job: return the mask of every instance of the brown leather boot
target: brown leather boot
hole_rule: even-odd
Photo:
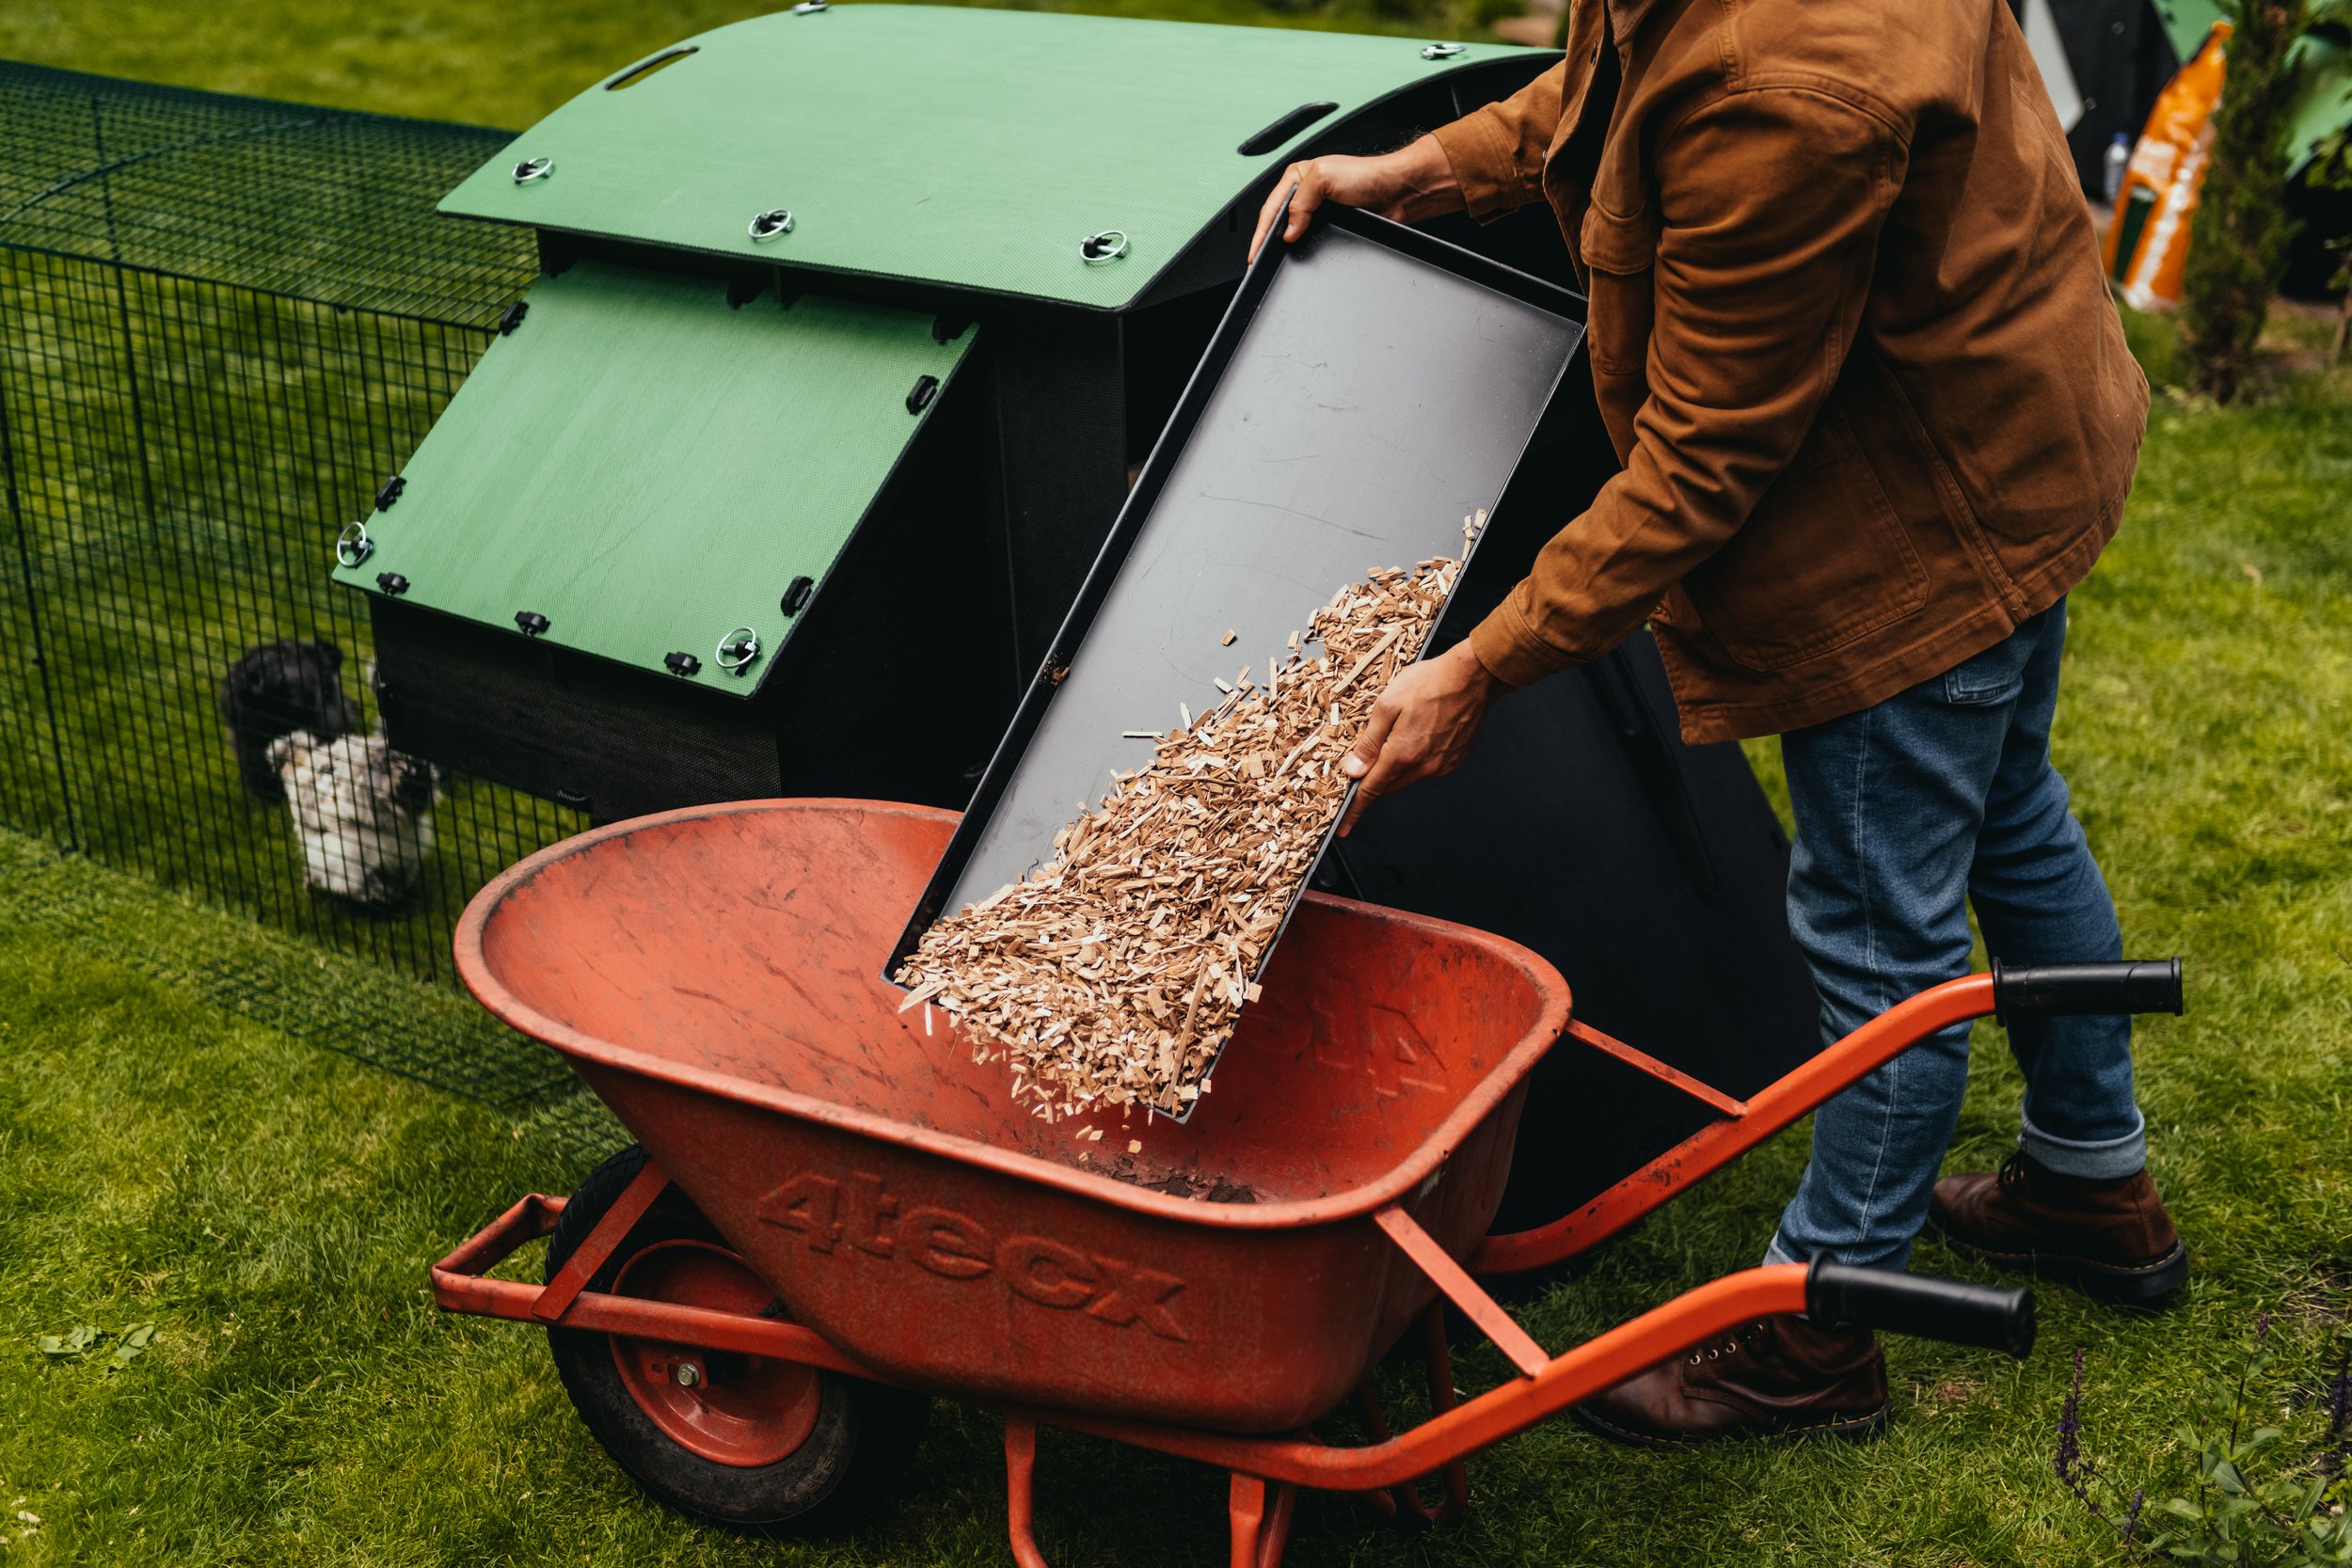
[[[1957,1175],[1939,1180],[1932,1195],[1929,1221],[1956,1250],[2067,1282],[2104,1301],[2143,1307],[2157,1306],[2180,1288],[2189,1273],[2186,1249],[2145,1171],[2122,1179],[2086,1179],[2053,1173],[2021,1150],[2011,1153],[1997,1172]]]
[[[1678,1448],[1711,1439],[1756,1435],[1787,1438],[1816,1435],[1870,1437],[1883,1429],[1889,1407],[1883,1354],[1867,1328],[1821,1328],[1801,1315],[1762,1320],[1627,1381],[1571,1409],[1575,1419],[1605,1438],[1652,1448]]]

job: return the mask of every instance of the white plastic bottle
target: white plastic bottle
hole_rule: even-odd
[[[2116,203],[2122,192],[2132,152],[2131,136],[2119,131],[2105,154],[2103,189],[2106,202],[2110,208]]]

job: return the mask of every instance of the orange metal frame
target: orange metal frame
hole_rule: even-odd
[[[1950,1025],[1992,1015],[1995,1008],[1993,977],[1982,973],[1939,985],[1869,1021],[1744,1102],[1732,1100],[1580,1022],[1571,1021],[1566,1033],[1709,1103],[1722,1117],[1563,1218],[1535,1229],[1488,1237],[1467,1262],[1472,1274],[1502,1275],[1547,1267],[1606,1240],[1814,1109],[1909,1047]]]
[[[1566,1033],[1707,1103],[1720,1117],[1571,1213],[1537,1229],[1487,1237],[1464,1267],[1393,1204],[1375,1216],[1385,1233],[1514,1364],[1518,1378],[1469,1401],[1455,1402],[1438,1307],[1423,1321],[1433,1376],[1433,1417],[1394,1436],[1366,1396],[1359,1401],[1374,1442],[1340,1448],[1304,1436],[1243,1436],[998,1405],[1006,1422],[1009,1539],[1021,1568],[1045,1568],[1031,1533],[1036,1426],[1047,1423],[1229,1469],[1232,1568],[1278,1568],[1297,1486],[1363,1494],[1390,1512],[1432,1518],[1411,1487],[1419,1479],[1440,1477],[1449,1496],[1438,1517],[1454,1517],[1467,1502],[1462,1460],[1703,1340],[1757,1317],[1805,1310],[1806,1268],[1793,1264],[1747,1269],[1696,1288],[1557,1356],[1549,1355],[1471,1276],[1549,1267],[1613,1235],[1925,1037],[1994,1010],[1993,977],[1981,974],[1936,987],[1872,1020],[1746,1101],[1739,1101],[1597,1031],[1571,1021]],[[887,1383],[808,1329],[777,1321],[592,1291],[582,1289],[669,1180],[650,1164],[546,1287],[486,1277],[501,1259],[551,1231],[565,1200],[532,1194],[432,1268],[435,1299],[448,1310],[771,1356]]]

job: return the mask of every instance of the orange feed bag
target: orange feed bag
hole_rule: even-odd
[[[2191,214],[2198,205],[2212,138],[2211,116],[2222,91],[2225,74],[2224,50],[2231,29],[2227,23],[2216,23],[2202,49],[2165,87],[2134,150],[2106,240],[2104,261],[2128,304],[2141,310],[2167,309],[2180,304]]]

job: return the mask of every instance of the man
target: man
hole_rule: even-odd
[[[2048,754],[2069,593],[2118,526],[2147,411],[2147,391],[2107,298],[2074,166],[2020,30],[2000,0],[1575,0],[1565,60],[1524,89],[1382,158],[1315,158],[1287,171],[1258,227],[1295,241],[1325,200],[1411,220],[1460,210],[1483,221],[1539,198],[1552,205],[1590,297],[1587,351],[1600,412],[1624,467],[1543,550],[1531,576],[1462,644],[1397,676],[1346,764],[1369,800],[1459,764],[1493,700],[1651,625],[1692,744],[1780,733],[1796,824],[1788,908],[1833,1039],[1915,991],[1968,971],[1971,903],[1993,955],[2017,964],[2119,958],[2114,908]],[[2020,1147],[1998,1174],[1935,1179],[1963,1094],[1967,1026],[1925,1041],[1818,1112],[1810,1163],[1766,1256],[1899,1268],[1930,1216],[1959,1248],[2065,1277],[2107,1299],[2153,1303],[2185,1278],[2186,1254],[2147,1175],[2125,1019],[2016,1020],[2009,1037],[2026,1078]],[[1656,1445],[1728,1434],[1873,1432],[1888,1411],[1883,1359],[1868,1332],[1783,1317],[1621,1384],[1579,1412],[1604,1434]]]

